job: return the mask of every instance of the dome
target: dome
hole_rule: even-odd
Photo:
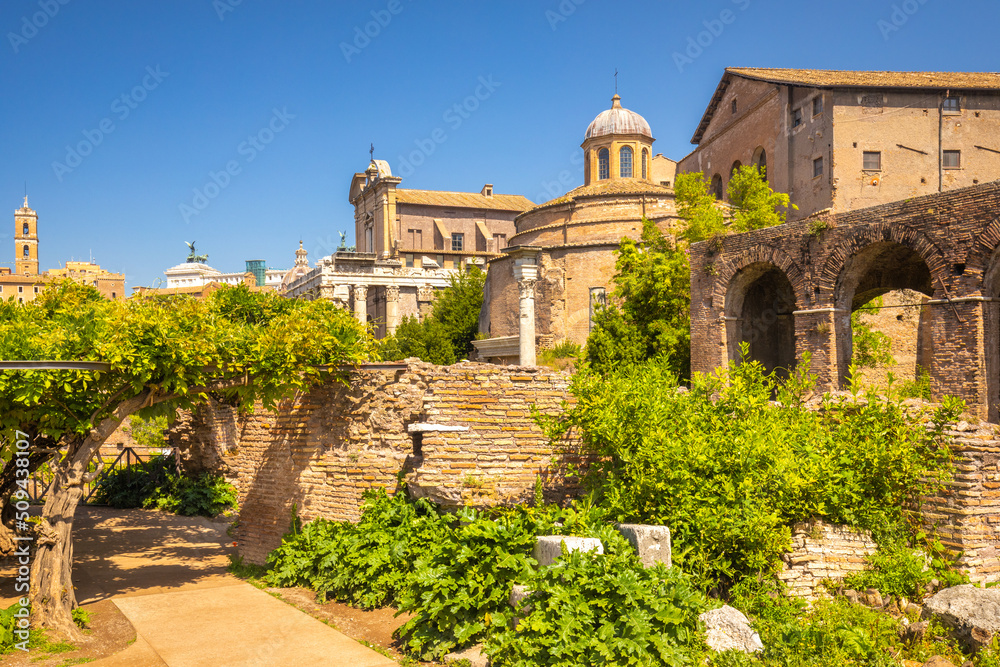
[[[620,103],[620,97],[616,94],[612,99],[612,108],[601,112],[590,125],[586,132],[585,139],[608,135],[621,134],[637,134],[652,138],[650,126],[642,116],[630,110],[623,108]]]

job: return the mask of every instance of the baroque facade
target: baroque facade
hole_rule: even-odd
[[[301,271],[283,286],[284,293],[291,298],[321,298],[334,300],[353,310],[360,321],[373,323],[378,337],[393,334],[404,316],[424,317],[429,310],[435,291],[447,287],[451,276],[470,266],[485,267],[486,262],[506,246],[514,231],[514,217],[534,204],[522,196],[494,194],[492,184],[485,185],[480,193],[450,192],[399,188],[402,179],[393,176],[387,161],[372,159],[366,172],[354,174],[347,197],[355,209],[356,251],[341,250],[319,260],[313,270]],[[299,262],[308,267],[302,247]]]
[[[678,163],[679,172],[703,172],[719,199],[726,199],[728,177],[739,165],[763,165],[773,190],[788,193],[799,210],[789,210],[789,220],[802,219],[825,209],[841,212],[992,181],[1000,170],[1000,73],[873,72],[750,68],[727,68],[691,141],[698,147]]]
[[[514,220],[515,232],[502,255],[490,260],[479,326],[480,333],[489,338],[474,342],[479,358],[499,363],[534,364],[537,349],[566,340],[582,345],[589,335],[595,306],[604,302],[615,270],[615,252],[624,236],[639,240],[643,216],[667,231],[677,218],[673,188],[660,184],[672,182],[674,162],[652,152],[653,135],[644,117],[621,106],[619,95],[613,96],[611,108],[599,114],[587,129],[582,147],[584,155],[584,185],[522,213]]]

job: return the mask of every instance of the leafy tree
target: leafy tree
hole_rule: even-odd
[[[699,172],[677,174],[675,181],[675,200],[679,216],[683,219],[685,224],[680,234],[689,244],[725,234],[725,223],[723,211],[711,190],[710,182]]]
[[[671,243],[653,222],[643,218],[642,242],[638,243],[628,238],[622,240],[616,263],[615,287],[612,293],[613,302],[598,312],[594,329],[588,341],[588,361],[597,369],[604,372],[651,357],[665,357],[678,375],[685,377],[689,375],[690,352],[690,269],[686,248]]]
[[[755,165],[742,166],[732,174],[728,186],[729,197],[732,208],[732,229],[736,232],[744,232],[784,224],[791,199],[787,194],[773,192],[763,173]],[[798,209],[793,204],[792,209]]]
[[[394,360],[416,357],[428,362],[443,365],[454,364],[459,358],[468,358],[473,351],[472,343],[478,331],[478,320],[483,301],[483,292],[485,284],[485,273],[475,266],[466,271],[461,271],[451,276],[449,286],[440,292],[433,305],[432,313],[421,322],[415,317],[404,318],[393,336],[387,337],[382,344],[382,356],[387,359]]]
[[[151,417],[194,406],[209,396],[249,410],[258,399],[269,409],[279,400],[326,377],[345,379],[344,365],[359,363],[370,355],[374,345],[368,333],[349,314],[326,301],[290,301],[271,293],[254,293],[244,286],[220,289],[207,299],[147,297],[118,301],[105,300],[95,289],[67,281],[47,288],[33,303],[0,302],[0,359],[98,361],[110,364],[110,370],[0,371],[0,425],[6,433],[0,491],[4,498],[24,498],[11,454],[17,435],[26,435],[36,460],[48,461],[54,476],[35,535],[37,549],[32,565],[30,599],[37,625],[74,638],[79,635],[70,613],[76,602],[71,576],[73,516],[86,484],[101,472],[90,469],[97,451],[123,420],[134,414]]]
[[[877,297],[868,303],[855,310],[851,315],[851,324],[853,340],[853,354],[852,363],[859,368],[874,368],[878,365],[895,365],[895,360],[891,353],[891,339],[888,335],[869,326],[861,317],[866,314],[876,315],[883,304],[882,297]]]

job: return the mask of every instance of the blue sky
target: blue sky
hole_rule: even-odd
[[[1000,2],[929,0],[841,0],[835,3],[722,0],[703,2],[572,0],[443,3],[424,0],[349,2],[306,0],[6,0],[0,7],[0,119],[0,265],[13,263],[13,211],[21,205],[25,180],[31,205],[39,212],[41,269],[93,256],[103,267],[125,273],[128,286],[153,284],[166,268],[185,260],[189,240],[221,271],[243,270],[245,259],[265,259],[271,267],[289,267],[301,238],[313,261],[335,249],[342,229],[353,239],[353,211],[346,199],[350,178],[368,165],[370,143],[404,180],[401,187],[477,191],[490,181],[498,193],[518,193],[538,202],[582,183],[579,145],[588,122],[610,104],[616,67],[623,104],[647,117],[659,151],[676,160],[691,151],[690,138],[725,66],[895,70],[996,71]],[[403,166],[416,151],[418,166]]]

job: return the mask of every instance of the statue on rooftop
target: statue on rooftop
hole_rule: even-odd
[[[209,255],[197,255],[195,248],[195,241],[191,242],[185,242],[188,247],[190,252],[187,258],[187,262],[192,263],[206,263]]]

